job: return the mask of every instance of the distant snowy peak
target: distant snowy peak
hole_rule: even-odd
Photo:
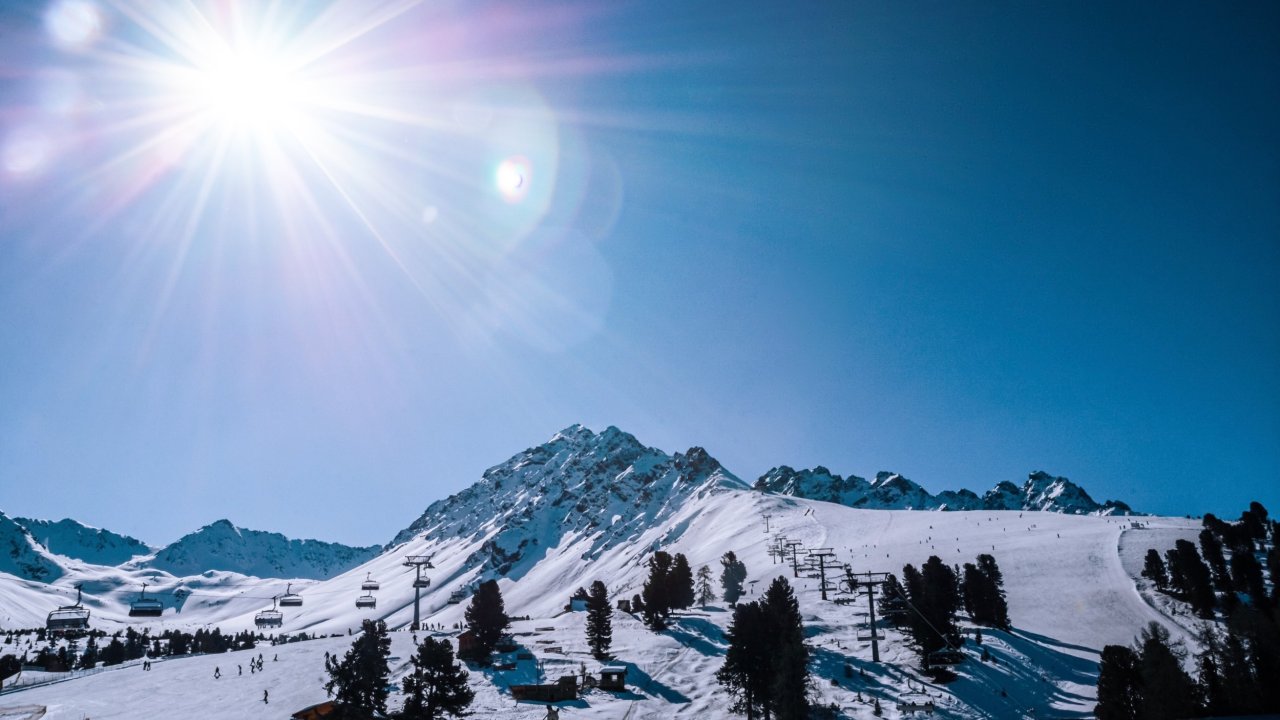
[[[567,537],[590,538],[589,555],[632,539],[676,512],[687,498],[728,488],[746,489],[747,485],[723,468],[719,462],[698,446],[672,456],[642,444],[633,436],[611,426],[598,434],[578,424],[556,433],[548,442],[528,449],[485,471],[480,481],[453,496],[434,503],[415,522],[395,536],[389,548],[425,534],[433,539],[487,538],[481,549],[467,563],[501,575],[509,575],[533,560],[536,548],[555,547]]]
[[[14,518],[15,522],[27,529],[36,540],[44,546],[49,552],[95,564],[114,566],[125,562],[136,556],[150,554],[153,550],[140,540],[103,529],[90,527],[71,519],[56,521],[21,518]]]
[[[870,482],[853,474],[845,479],[820,466],[810,470],[796,470],[782,465],[763,474],[753,486],[755,490],[838,503],[852,507],[871,509],[988,510],[1050,511],[1070,514],[1123,515],[1137,514],[1125,503],[1111,500],[1099,505],[1081,488],[1064,477],[1054,477],[1042,471],[1032,472],[1022,487],[1003,480],[982,496],[966,489],[945,491],[934,496],[916,483],[897,473],[881,472]]]
[[[163,570],[177,576],[197,575],[211,570],[220,570],[267,578],[291,578],[328,579],[360,565],[379,554],[379,546],[355,547],[315,540],[290,539],[281,534],[240,528],[223,519],[206,526],[159,550],[154,557],[140,561],[138,565]]]
[[[48,583],[64,575],[64,570],[32,536],[28,530],[13,519],[0,512],[0,571],[25,579]]]

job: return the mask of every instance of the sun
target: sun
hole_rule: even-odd
[[[229,48],[192,69],[190,89],[192,102],[216,124],[228,129],[272,132],[294,128],[304,117],[306,79],[280,55],[253,50]]]

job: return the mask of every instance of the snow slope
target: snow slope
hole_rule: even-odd
[[[573,590],[600,578],[616,599],[638,593],[645,577],[644,561],[655,548],[686,554],[692,565],[718,567],[718,558],[730,549],[746,562],[757,593],[776,575],[791,576],[790,566],[774,564],[766,551],[770,535],[780,532],[809,548],[830,547],[857,571],[900,571],[904,563],[922,564],[932,554],[957,565],[985,552],[996,556],[1005,578],[1013,632],[984,631],[987,647],[999,663],[981,663],[975,646],[965,648],[973,659],[958,667],[959,680],[945,687],[931,686],[918,674],[918,658],[895,630],[886,631],[881,664],[870,663],[870,647],[856,639],[861,608],[822,600],[813,579],[794,579],[814,656],[815,696],[843,708],[844,717],[871,717],[868,698],[881,698],[888,717],[898,717],[893,701],[932,698],[942,717],[1011,717],[1034,710],[1038,717],[1084,717],[1093,706],[1099,652],[1104,644],[1128,643],[1149,620],[1182,630],[1142,594],[1128,558],[1129,537],[1195,534],[1196,521],[1145,517],[1150,529],[1134,530],[1121,518],[1053,513],[985,510],[944,513],[856,509],[838,504],[751,491],[699,449],[668,456],[613,428],[598,434],[577,425],[491,469],[475,487],[435,504],[383,554],[331,579],[293,585],[304,606],[285,609],[284,632],[342,633],[344,637],[280,647],[281,658],[291,672],[277,674],[269,663],[264,677],[212,680],[212,666],[231,667],[232,655],[165,661],[150,673],[127,669],[0,697],[0,705],[46,704],[49,718],[147,718],[162,711],[213,718],[278,717],[324,698],[321,684],[323,652],[346,650],[346,632],[368,616],[402,629],[413,621],[412,569],[403,565],[406,555],[432,555],[431,586],[422,592],[421,622],[448,628],[462,620],[463,604],[449,604],[450,593],[497,577],[510,614],[531,616],[515,625],[516,637],[539,657],[548,678],[597,663],[586,652],[582,614],[562,610]],[[653,635],[630,616],[615,614],[614,655],[630,665],[630,694],[591,693],[567,713],[574,718],[730,717],[713,673],[722,664],[729,613],[721,606],[681,614],[671,631]],[[220,626],[225,633],[253,627],[253,616],[282,591],[281,582],[223,572],[180,579],[151,569],[167,603],[178,588],[188,592],[181,607],[148,624],[150,628]],[[511,672],[472,672],[477,717],[542,718],[541,708],[513,703],[502,687],[535,676],[533,663]],[[24,622],[5,619],[5,627],[38,623],[56,598],[45,585],[9,577],[0,582],[5,613],[21,604]],[[91,594],[95,626],[111,631],[127,622],[127,592]],[[122,578],[94,577],[118,569],[74,568],[54,586],[64,592],[74,581],[100,581],[105,589]],[[366,574],[380,582],[375,609],[358,611],[354,603]],[[394,654],[407,659],[410,639],[397,632]],[[272,692],[271,712],[261,704],[261,688]]]

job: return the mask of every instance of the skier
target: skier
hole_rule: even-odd
[[[242,667],[241,665],[238,665],[238,675],[242,675],[243,674]]]
[[[264,693],[263,700],[264,704],[267,704],[269,702],[268,699],[268,691],[264,689]]]
[[[219,667],[215,667],[214,678],[216,679],[220,679],[221,675]]]

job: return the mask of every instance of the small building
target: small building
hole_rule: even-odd
[[[478,639],[473,630],[467,629],[457,636],[457,652],[459,656],[469,656],[477,650],[479,643]]]
[[[631,601],[630,599],[619,599],[616,603],[617,609],[623,612],[630,613],[632,612]]]
[[[548,702],[549,703],[576,700],[578,696],[577,677],[572,675],[560,677],[556,684],[530,685],[514,685],[509,688],[513,698],[518,701]]]
[[[625,683],[627,670],[625,665],[612,664],[602,667],[600,671],[600,680],[597,687],[604,690],[617,691],[626,691]]]
[[[290,716],[293,720],[322,720],[325,718],[337,717],[338,710],[342,707],[335,701],[330,700],[318,704],[307,707],[294,713]],[[379,712],[375,712],[370,716],[370,720],[384,720],[387,716]]]

